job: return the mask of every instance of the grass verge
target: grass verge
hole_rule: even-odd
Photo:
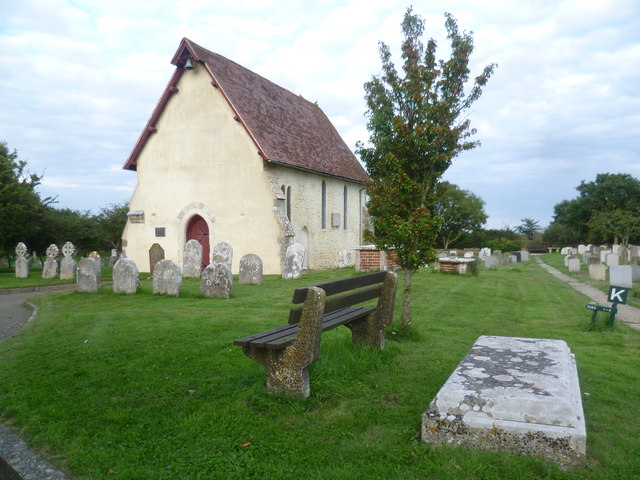
[[[231,343],[236,338],[285,323],[293,288],[355,274],[352,269],[308,273],[299,281],[267,276],[262,286],[236,284],[231,300],[199,298],[197,281],[185,280],[181,298],[152,296],[150,282],[143,282],[138,296],[117,296],[104,286],[99,294],[53,293],[34,298],[41,308],[37,319],[22,332],[0,344],[0,414],[7,423],[77,479],[207,479],[216,478],[411,479],[436,478],[459,479],[632,479],[640,475],[640,426],[633,403],[640,397],[640,380],[637,365],[640,352],[640,334],[621,324],[603,331],[589,330],[590,316],[584,308],[585,298],[531,261],[503,269],[481,271],[479,276],[438,275],[426,270],[415,275],[411,332],[400,332],[395,324],[387,330],[387,348],[383,351],[351,344],[348,329],[335,329],[323,335],[319,361],[311,367],[311,398],[301,401],[265,393],[263,370]],[[510,454],[424,445],[419,440],[421,414],[479,335],[483,334],[564,339],[577,357],[588,435],[588,459],[584,466],[565,471],[543,460]]]

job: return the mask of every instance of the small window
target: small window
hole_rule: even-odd
[[[347,220],[348,198],[348,190],[346,185],[345,184],[343,191],[343,226],[344,230],[347,230]]]
[[[291,186],[288,186],[286,190],[286,209],[287,217],[291,223]]]
[[[322,197],[321,202],[322,200],[321,213],[321,228],[326,230],[326,184],[324,180],[322,182]]]

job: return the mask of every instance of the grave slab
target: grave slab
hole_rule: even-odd
[[[436,445],[447,444],[494,450],[511,450],[519,453],[544,457],[564,465],[579,464],[586,454],[586,431],[575,359],[564,340],[487,336],[481,335],[435,397],[422,417],[422,441]]]

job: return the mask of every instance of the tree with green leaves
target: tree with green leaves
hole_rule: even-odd
[[[486,222],[487,216],[484,210],[484,201],[470,191],[461,189],[454,184],[445,181],[439,184],[440,191],[434,205],[434,209],[437,215],[443,219],[438,234],[438,243],[444,249],[448,249],[451,244],[456,241],[465,233],[470,233],[481,228],[482,224]]]
[[[369,210],[374,228],[367,238],[385,252],[394,251],[404,274],[402,324],[405,328],[410,322],[410,307],[411,277],[421,266],[434,259],[437,236],[442,220],[434,210],[439,180],[459,153],[475,148],[480,143],[469,139],[475,133],[465,113],[478,98],[495,68],[494,64],[488,65],[474,80],[469,90],[465,92],[470,72],[468,66],[473,47],[472,33],[460,32],[454,17],[447,13],[445,24],[451,49],[449,60],[437,60],[436,55],[437,43],[432,37],[425,46],[421,39],[424,32],[424,21],[408,7],[402,23],[404,38],[401,48],[404,76],[399,74],[393,62],[389,47],[381,41],[379,47],[383,75],[374,77],[364,85],[368,119],[369,141],[367,145],[358,142],[357,151],[366,165],[370,180],[368,184]]]
[[[606,241],[613,240],[613,244],[619,242],[627,248],[630,244],[631,238],[635,238],[640,237],[640,211],[638,207],[630,206],[626,209],[616,209],[611,211],[599,212],[593,215],[589,221],[590,233],[590,238],[596,241]]]
[[[5,142],[0,142],[0,251],[10,255],[18,241],[24,241],[32,226],[41,219],[46,206],[55,200],[51,198],[41,199],[36,189],[40,184],[42,177],[26,170],[27,162],[19,159],[16,149],[11,151]]]
[[[515,228],[515,231],[520,234],[525,236],[528,239],[533,239],[536,234],[540,232],[539,222],[531,218],[523,218],[520,225]]]

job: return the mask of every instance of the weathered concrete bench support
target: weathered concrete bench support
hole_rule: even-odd
[[[263,367],[266,375],[267,391],[305,398],[310,394],[308,367],[318,358],[322,331],[322,318],[324,313],[325,293],[322,289],[314,287],[308,287],[307,292],[295,342],[282,350],[269,349],[247,345],[243,347],[243,353]]]

